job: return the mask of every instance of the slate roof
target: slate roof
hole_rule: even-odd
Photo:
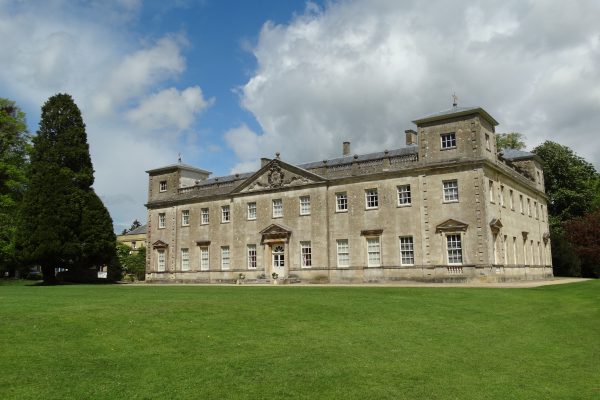
[[[425,116],[417,119],[412,122],[418,125],[424,123],[440,120],[452,116],[459,116],[471,114],[476,113],[480,114],[489,122],[494,126],[498,125],[497,121],[481,107],[462,107],[454,106],[450,108],[431,114]]]
[[[351,163],[355,161],[359,162],[380,159],[384,157],[390,157],[413,154],[418,154],[418,146],[410,146],[393,150],[389,150],[387,154],[384,152],[379,152],[360,155],[355,159],[353,155],[341,157],[340,158],[328,159],[326,163],[322,161],[311,162],[297,165],[299,168],[308,169],[306,170],[322,167],[326,165],[329,166],[347,164]]]
[[[150,173],[159,172],[165,171],[173,169],[182,169],[207,174],[211,174],[211,172],[206,170],[201,169],[184,163],[174,163],[176,164],[172,164],[165,166],[153,169],[147,170],[146,173]]]
[[[127,232],[125,235],[131,235],[146,234],[147,232],[147,225],[145,224],[132,230]]]

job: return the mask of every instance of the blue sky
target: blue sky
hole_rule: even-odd
[[[0,0],[0,96],[12,99],[27,113],[30,130],[36,132],[41,104],[56,92],[70,92],[83,112],[96,173],[95,189],[110,210],[117,232],[128,226],[133,219],[146,220],[144,204],[148,194],[145,170],[176,162],[179,151],[185,162],[221,175],[254,170],[262,157],[271,157],[278,151],[286,162],[305,162],[340,156],[342,141],[351,140],[353,154],[403,147],[405,129],[411,128],[415,118],[450,107],[454,91],[461,105],[480,105],[500,122],[497,132],[522,131],[530,149],[548,139],[567,145],[600,168],[600,23],[600,3],[594,0],[576,2],[524,0],[446,1],[348,0],[316,1],[228,1],[54,0],[39,2]]]

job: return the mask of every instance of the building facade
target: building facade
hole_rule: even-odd
[[[274,159],[263,159],[259,171],[209,179],[210,172],[180,163],[147,171],[149,175],[146,281],[209,282],[227,282],[239,279],[342,283],[377,282],[401,280],[424,281],[501,281],[548,278],[552,276],[548,221],[542,169],[536,155],[520,151],[497,152],[494,130],[497,123],[482,107],[455,107],[414,121],[418,130],[405,130],[407,147],[365,155],[350,155],[350,143],[344,143],[342,157],[294,166],[280,159],[279,153]]]
[[[131,247],[132,251],[138,251],[140,248],[145,246],[147,241],[147,225],[143,225],[138,227],[123,234],[116,236],[117,241]]]

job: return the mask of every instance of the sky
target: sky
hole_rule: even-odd
[[[529,150],[549,139],[568,146],[600,170],[600,1],[590,0],[568,2],[557,0],[446,1],[348,0],[331,1],[269,0],[193,0],[161,1],[124,0],[76,0],[20,1],[0,0],[0,96],[13,100],[26,112],[29,131],[37,132],[42,104],[55,93],[70,93],[82,111],[95,170],[95,189],[110,211],[117,233],[130,226],[134,219],[146,222],[147,170],[177,162],[179,154],[183,162],[213,172],[213,176],[256,170],[262,157],[273,158],[278,151],[285,162],[300,163],[341,156],[342,142],[350,140],[353,154],[404,147],[404,130],[414,128],[412,120],[450,107],[455,92],[460,106],[481,106],[500,122],[496,132],[522,132]]]

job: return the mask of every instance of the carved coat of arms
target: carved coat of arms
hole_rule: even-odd
[[[273,188],[277,188],[282,186],[283,184],[284,174],[280,167],[276,165],[274,165],[269,169],[268,176],[268,182],[270,187]]]

